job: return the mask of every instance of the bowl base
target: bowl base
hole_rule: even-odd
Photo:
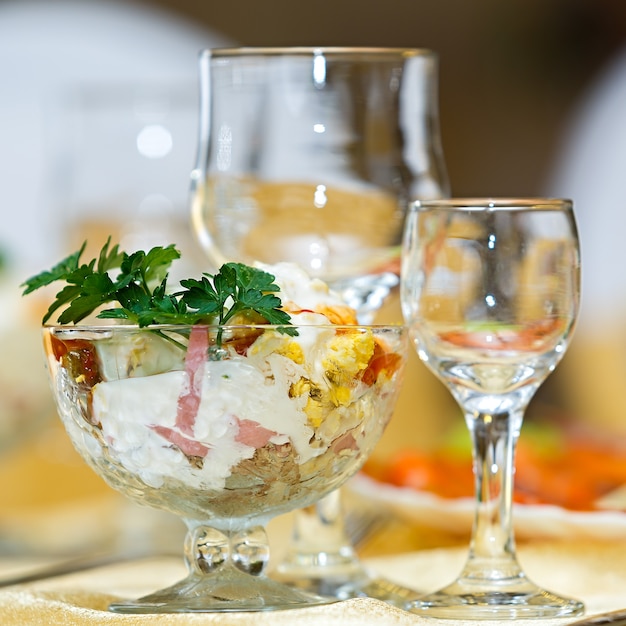
[[[135,600],[114,602],[108,606],[111,612],[132,614],[155,613],[213,612],[235,612],[280,610],[328,604],[336,602],[336,598],[320,596],[290,587],[270,579],[263,575],[254,576],[230,567],[216,574],[204,575],[192,574],[172,586]]]

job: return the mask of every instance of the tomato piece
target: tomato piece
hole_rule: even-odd
[[[51,347],[55,358],[60,361],[70,374],[75,382],[79,383],[91,388],[102,380],[100,372],[98,359],[96,349],[92,343],[86,340],[80,339],[73,339],[61,340],[52,336]]]
[[[231,347],[239,354],[245,356],[249,348],[264,331],[260,328],[242,328],[237,330],[232,336],[223,338],[223,345],[226,346]]]
[[[373,354],[369,361],[367,367],[362,371],[361,379],[366,385],[371,386],[376,382],[381,372],[386,371],[390,377],[400,366],[402,361],[400,354],[387,351],[376,339]]]

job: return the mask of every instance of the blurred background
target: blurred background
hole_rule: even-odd
[[[1,102],[3,213],[14,217],[17,228],[3,224],[0,239],[7,257],[23,257],[27,251],[12,244],[13,237],[27,237],[25,246],[36,261],[31,266],[41,268],[42,250],[32,244],[34,235],[47,248],[51,226],[61,217],[59,207],[72,184],[67,170],[77,149],[77,128],[67,128],[67,112],[88,100],[85,89],[102,90],[140,85],[173,89],[193,113],[197,52],[201,47],[231,42],[243,45],[352,45],[432,47],[440,57],[440,114],[444,148],[454,195],[531,195],[545,193],[582,101],[626,45],[626,7],[621,0],[473,0],[424,0],[362,0],[357,11],[349,0],[318,0],[312,4],[275,0],[262,4],[252,0],[237,0],[219,5],[188,0],[82,1],[62,0],[4,0],[0,2],[0,69],[3,79]],[[192,120],[176,157],[190,169],[194,156],[195,126]]]
[[[131,247],[175,242],[189,251],[190,264],[200,268],[204,263],[188,231],[188,185],[195,158],[197,102],[197,55],[200,48],[229,44],[257,46],[313,45],[427,47],[439,52],[439,108],[444,152],[454,195],[563,195],[573,197],[579,218],[585,266],[583,312],[579,333],[563,364],[541,392],[537,403],[610,431],[626,432],[622,391],[625,371],[626,324],[622,324],[626,287],[622,239],[626,185],[626,82],[626,3],[622,0],[364,0],[318,0],[311,2],[241,0],[213,3],[190,0],[115,1],[97,0],[0,0],[0,285],[2,352],[0,383],[0,488],[7,513],[0,518],[9,545],[32,530],[27,521],[37,520],[44,505],[64,503],[57,511],[59,526],[82,515],[71,503],[105,489],[74,455],[52,416],[36,332],[44,306],[36,297],[24,302],[19,297],[19,284],[31,274],[49,267],[89,234],[90,240],[110,233],[123,235]],[[380,455],[391,455],[400,441],[422,447],[445,432],[445,426],[458,418],[448,394],[416,361],[409,373],[413,381],[380,448]],[[392,299],[381,315],[387,320],[399,318],[399,304]],[[43,478],[42,459],[56,471],[53,489]],[[41,421],[24,429],[27,414],[46,417]],[[91,535],[90,518],[80,525],[88,541]]]
[[[249,0],[234,0],[221,6],[189,0],[152,2],[195,22],[214,28],[245,45],[360,45],[428,47],[440,53],[440,107],[444,149],[455,195],[541,194],[579,99],[626,41],[626,6],[619,0],[476,0],[387,0],[361,0],[357,9],[351,0],[320,0],[309,3],[274,0],[264,4]]]

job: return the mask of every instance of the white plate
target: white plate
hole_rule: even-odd
[[[456,499],[445,499],[430,493],[420,492],[410,488],[402,488],[378,482],[360,473],[346,485],[349,490],[369,503],[383,506],[402,519],[421,526],[436,528],[454,534],[466,534],[470,532],[474,514],[474,500],[470,498]],[[626,512],[614,511],[582,512],[569,511],[557,506],[545,505],[527,505],[515,504],[513,515],[515,534],[517,538],[550,538],[561,539],[582,538],[608,540],[618,539],[622,540],[626,539]]]

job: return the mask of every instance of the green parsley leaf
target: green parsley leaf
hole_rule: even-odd
[[[226,263],[221,268],[219,273],[213,276],[206,273],[200,281],[194,279],[182,280],[181,285],[187,289],[180,293],[182,300],[190,307],[208,314],[217,312],[219,324],[226,324],[237,315],[253,312],[264,318],[268,323],[281,326],[290,324],[290,315],[281,309],[281,299],[271,293],[279,290],[278,286],[273,282],[275,277],[268,272],[239,263]],[[283,333],[295,335],[295,329],[280,329]]]
[[[161,324],[189,325],[198,324],[226,324],[237,316],[247,317],[255,314],[270,324],[279,326],[279,331],[291,335],[297,335],[296,329],[292,327],[290,315],[281,309],[281,300],[274,293],[280,291],[272,274],[240,263],[227,263],[214,275],[204,273],[200,280],[190,278],[181,281],[182,292],[170,293],[167,287],[168,272],[173,261],[180,258],[180,253],[173,245],[153,248],[148,252],[138,251],[131,254],[120,251],[117,245],[112,247],[108,239],[98,257],[85,264],[80,262],[86,243],[75,253],[64,259],[50,270],[41,273],[25,281],[23,296],[58,281],[66,283],[48,309],[43,319],[44,325],[59,309],[63,309],[57,318],[60,324],[77,323],[96,312],[99,319],[117,319],[142,327]],[[115,304],[114,308],[102,308],[108,304]],[[112,271],[117,271],[117,275],[112,277]]]
[[[55,281],[67,279],[68,276],[78,268],[78,262],[80,257],[85,249],[86,243],[84,243],[80,250],[62,260],[50,270],[41,273],[26,280],[21,286],[25,287],[22,295],[26,295],[40,288],[48,285]]]

